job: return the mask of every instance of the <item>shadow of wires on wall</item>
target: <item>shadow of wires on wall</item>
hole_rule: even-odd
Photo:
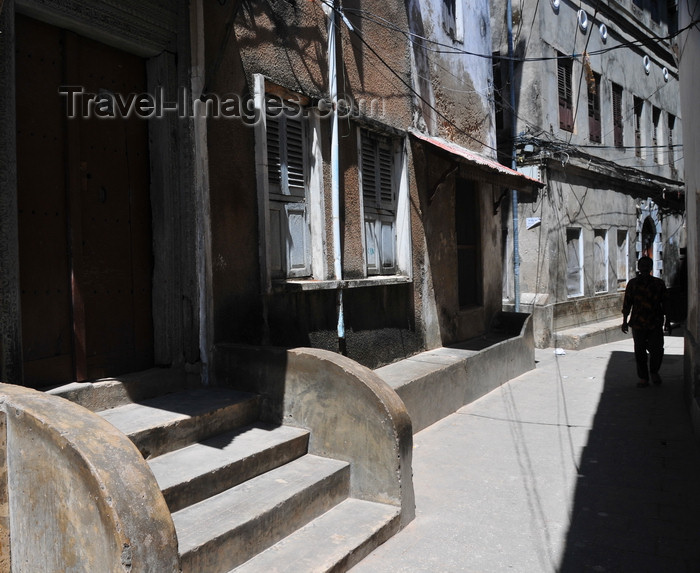
[[[635,388],[635,361],[632,352],[613,352],[606,372],[604,388],[587,443],[582,453],[566,546],[559,571],[565,573],[600,571],[620,573],[700,571],[700,490],[697,486],[700,475],[700,454],[693,435],[683,396],[683,356],[667,355],[662,368],[663,384],[641,389]]]

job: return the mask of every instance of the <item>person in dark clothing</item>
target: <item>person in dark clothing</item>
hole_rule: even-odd
[[[636,386],[641,388],[649,386],[649,374],[654,384],[661,384],[659,373],[663,358],[664,350],[664,331],[666,316],[666,287],[664,281],[652,275],[653,263],[651,258],[644,256],[638,260],[638,275],[628,282],[625,292],[622,311],[623,321],[621,328],[623,333],[627,333],[631,326],[634,343],[634,350],[639,380]],[[627,320],[631,310],[631,319]]]

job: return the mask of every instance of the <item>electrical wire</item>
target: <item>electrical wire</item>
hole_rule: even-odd
[[[462,54],[471,55],[493,59],[493,54],[486,55],[470,52],[440,43],[409,31],[404,30],[395,24],[377,15],[365,10],[346,8],[342,12],[359,15],[367,20],[391,30],[403,34],[411,43],[415,43],[412,38],[418,38],[426,42],[442,46],[449,48],[449,50],[437,50],[428,48],[422,43],[418,45],[422,48],[432,52],[441,53]],[[570,59],[574,56],[561,55],[553,57],[525,58],[512,58],[516,61],[526,62],[527,61],[547,61],[563,59]],[[515,112],[516,117],[527,125],[541,130],[541,126],[537,126],[526,119],[518,115],[516,110],[509,109],[511,106],[501,97],[500,99],[502,108],[510,112]],[[490,100],[493,99],[490,94],[485,94],[476,90],[472,91],[449,88],[443,88],[459,93],[477,93]],[[441,114],[418,94],[414,91],[412,92],[417,96],[443,119],[449,122],[453,127],[458,128],[442,114]],[[506,155],[483,142],[460,130],[466,136],[486,147],[496,151],[500,155]],[[446,73],[459,80],[459,78],[449,70],[429,59],[430,63]],[[667,84],[663,84],[656,90],[643,99],[647,100],[651,97]],[[633,110],[635,106],[631,106],[622,117],[628,119],[630,114]],[[675,36],[683,30],[677,33],[664,37],[657,36],[658,39],[667,39]],[[595,10],[593,18],[597,15],[600,0],[598,0]],[[499,56],[500,60],[509,61],[508,56]],[[578,81],[578,87],[579,93],[584,82]],[[629,45],[636,43],[643,45],[640,41],[628,42]],[[570,145],[570,138],[573,134],[572,133],[566,141],[566,145]],[[330,2],[323,0],[319,0],[329,6],[331,6]],[[386,62],[382,62],[387,68],[392,69]],[[590,35],[587,38],[586,48],[588,45]],[[419,75],[424,80],[429,81],[429,79]],[[576,115],[580,106],[576,106]],[[625,44],[621,44],[617,47],[624,47]],[[605,135],[609,135],[612,131],[608,131]],[[581,78],[584,70],[582,68]],[[584,49],[583,54],[587,53]],[[597,52],[591,52],[592,55]],[[594,148],[597,146],[590,146]]]
[[[368,42],[354,25],[349,28],[353,37],[358,39],[396,79],[424,104],[445,122],[461,134],[483,147],[493,151],[498,155],[505,158],[507,154],[485,143],[459,127],[448,117],[437,109],[410,85]],[[603,149],[609,146],[585,145],[572,145],[570,141],[560,139],[552,134],[548,134],[550,139],[543,147],[554,153],[561,153],[569,155],[579,154],[592,157],[582,150],[586,148],[597,149]],[[435,43],[419,35],[407,32],[388,22],[381,22],[382,19],[373,15],[374,19],[368,19],[379,25],[390,28],[403,34],[413,44],[413,37],[422,39],[428,42]],[[632,175],[639,176],[639,169],[644,166],[630,167],[622,166],[618,162],[633,158],[625,156],[615,162],[601,158],[595,158],[602,163],[609,163],[611,167],[616,167]],[[518,61],[541,61],[554,60],[562,58],[569,58],[573,56],[560,56],[553,58],[549,57],[528,59],[518,59]],[[331,4],[326,0],[318,0],[340,13],[342,18],[343,14],[339,8]],[[652,148],[665,149],[667,153],[670,153],[668,146],[658,145],[660,146],[644,146],[644,148]],[[546,133],[542,127],[527,122],[542,134]],[[667,84],[662,84],[647,97],[651,97]],[[456,77],[445,68],[429,60],[430,64],[439,66],[446,72]],[[632,149],[632,147],[620,147],[616,146],[613,148],[623,150]],[[367,11],[352,10],[356,13],[363,13]],[[466,53],[465,51],[459,50],[452,53]],[[579,90],[583,83],[579,82]],[[489,59],[494,57],[489,53]],[[436,50],[429,50],[436,52],[443,52]],[[477,55],[470,52],[468,55]],[[634,110],[634,105],[629,108]],[[348,14],[351,10],[345,10]],[[655,162],[655,166],[660,165]],[[634,149],[639,148],[635,145]],[[419,44],[422,48],[424,45]],[[428,80],[430,78],[422,78]]]
[[[441,112],[429,102],[406,81],[365,39],[356,27],[352,27],[351,31],[361,42],[408,90],[424,104],[441,118],[445,122],[467,138],[485,148],[493,151],[498,155],[505,155],[496,148],[480,140],[464,130],[454,123],[451,119]],[[318,0],[330,6],[342,15],[340,9],[331,5],[325,0]]]
[[[342,9],[342,13],[357,16],[405,36],[412,44],[419,40],[423,43],[418,45],[428,51],[445,54],[465,55],[487,59],[492,59],[492,54],[486,54],[465,50],[458,47],[437,41],[404,29],[392,22],[367,10],[346,7]],[[648,39],[658,42],[670,41],[689,28],[698,24],[700,19],[696,19],[682,29],[666,36],[659,36],[652,33],[644,40],[631,40],[598,50],[591,51],[588,55],[595,55],[604,54],[619,49],[630,47],[644,47]],[[500,56],[505,61],[511,59],[515,62],[530,62],[556,60],[562,58],[580,58],[584,54],[573,51],[571,55],[557,56],[547,56],[527,58]],[[324,4],[340,11],[340,9],[333,6],[329,0],[318,0]],[[426,43],[444,49],[426,47]]]

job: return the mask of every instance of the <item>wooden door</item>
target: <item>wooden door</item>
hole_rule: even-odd
[[[35,386],[103,377],[149,367],[153,360],[151,293],[152,260],[147,122],[135,116],[104,119],[87,115],[87,105],[78,106],[78,118],[67,117],[67,99],[59,94],[60,86],[79,86],[87,93],[145,93],[145,62],[139,58],[58,28],[18,15],[16,24],[17,56],[16,60],[18,195],[20,247],[20,278],[25,384]]]

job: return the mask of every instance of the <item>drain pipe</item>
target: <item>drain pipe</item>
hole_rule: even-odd
[[[328,28],[328,34],[329,90],[332,108],[331,115],[331,183],[332,205],[333,244],[334,258],[334,279],[338,281],[337,296],[337,334],[341,351],[345,348],[345,334],[342,277],[342,257],[340,219],[340,197],[339,182],[340,178],[339,157],[339,142],[337,80],[336,42],[336,28],[338,0],[333,0],[333,6],[323,3],[323,9],[329,19]]]
[[[515,94],[514,77],[512,15],[512,0],[507,0],[508,52],[508,62],[510,91],[511,125],[511,137],[512,141],[511,150],[511,165],[513,170],[517,170],[516,147],[515,141],[517,132],[516,127]],[[518,205],[518,193],[517,189],[512,189],[512,210],[513,232],[513,257],[515,312],[520,312],[520,277],[519,244]]]

